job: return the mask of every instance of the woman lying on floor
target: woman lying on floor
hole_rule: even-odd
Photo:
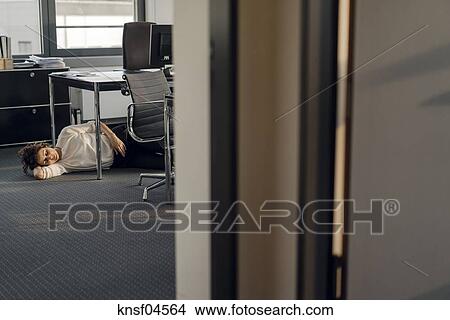
[[[22,161],[24,173],[27,174],[31,170],[35,178],[41,180],[47,179],[71,172],[96,170],[96,153],[95,122],[92,121],[87,123],[78,125],[72,125],[64,128],[59,135],[55,148],[45,143],[30,144],[20,150],[18,154]],[[102,168],[119,167],[160,168],[164,167],[163,157],[157,155],[157,148],[150,149],[138,144],[128,137],[126,126],[122,125],[114,129],[114,133],[106,124],[101,123]]]

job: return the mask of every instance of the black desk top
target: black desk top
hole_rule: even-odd
[[[121,90],[126,88],[126,81],[122,78],[123,74],[123,71],[90,72],[82,72],[70,71],[68,72],[57,72],[49,74],[53,81],[54,82],[62,83],[69,86],[73,87],[87,90],[94,91],[94,85],[98,83],[99,91],[116,91]],[[169,87],[173,88],[173,81],[169,82]]]
[[[23,68],[5,69],[1,69],[0,71],[1,73],[14,72],[27,72],[44,71],[51,72],[62,71],[66,71],[71,70],[67,67],[59,68],[47,68],[37,67],[33,67],[31,68]]]

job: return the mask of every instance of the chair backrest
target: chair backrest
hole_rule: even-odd
[[[166,94],[170,93],[170,89],[167,82],[166,78],[161,70],[142,70],[138,71],[124,71],[124,77],[127,82],[131,95],[132,101],[137,104],[142,103],[150,102],[159,100],[163,100]]]
[[[147,22],[131,22],[124,25],[122,42],[123,54],[123,67],[125,70],[129,70],[150,69],[150,54],[151,32],[151,25],[155,23]]]
[[[166,78],[161,70],[155,71],[146,71],[124,72],[124,78],[127,82],[128,86],[134,106],[130,131],[142,139],[150,139],[164,136],[164,105],[163,101],[165,97],[170,91]]]

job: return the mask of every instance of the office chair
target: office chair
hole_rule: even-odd
[[[150,54],[151,30],[152,22],[130,22],[124,24],[122,39],[122,45],[123,67],[124,70],[132,71],[150,68]],[[122,86],[121,91],[122,95],[129,97],[130,93],[127,86]]]
[[[124,24],[122,41],[123,55],[123,68],[126,70],[131,70],[150,69],[150,53],[151,31],[151,26],[155,23],[147,22],[132,22]]]
[[[172,131],[171,111],[165,96],[171,92],[164,75],[160,69],[156,71],[125,71],[123,77],[126,81],[132,98],[132,103],[128,106],[127,121],[127,125],[128,131],[133,140],[139,143],[157,143],[163,149],[164,155],[164,172],[156,173],[144,173],[140,174],[139,184],[141,185],[144,178],[155,178],[160,180],[145,188],[143,194],[143,199],[147,201],[148,195],[148,191],[165,184],[168,200],[172,201],[171,185],[175,175],[172,165],[172,145],[171,141]]]

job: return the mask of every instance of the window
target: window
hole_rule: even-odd
[[[123,27],[124,23],[134,21],[145,21],[145,0],[0,0],[0,35],[6,35],[12,38],[12,52],[15,57],[36,54],[41,54],[47,56],[61,56],[65,57],[80,56],[121,55],[121,48]]]
[[[144,20],[144,0],[48,0],[49,36],[49,49],[51,55],[67,56],[78,55],[102,55],[121,54],[121,49],[123,26],[124,23],[133,21]]]
[[[11,37],[12,51],[12,55],[22,55],[41,54],[43,51],[41,37],[40,4],[40,0],[0,0],[0,35],[5,35]]]
[[[66,49],[87,48],[120,48],[123,25],[125,23],[134,21],[134,5],[133,0],[55,0],[56,16],[56,36],[58,47]]]

